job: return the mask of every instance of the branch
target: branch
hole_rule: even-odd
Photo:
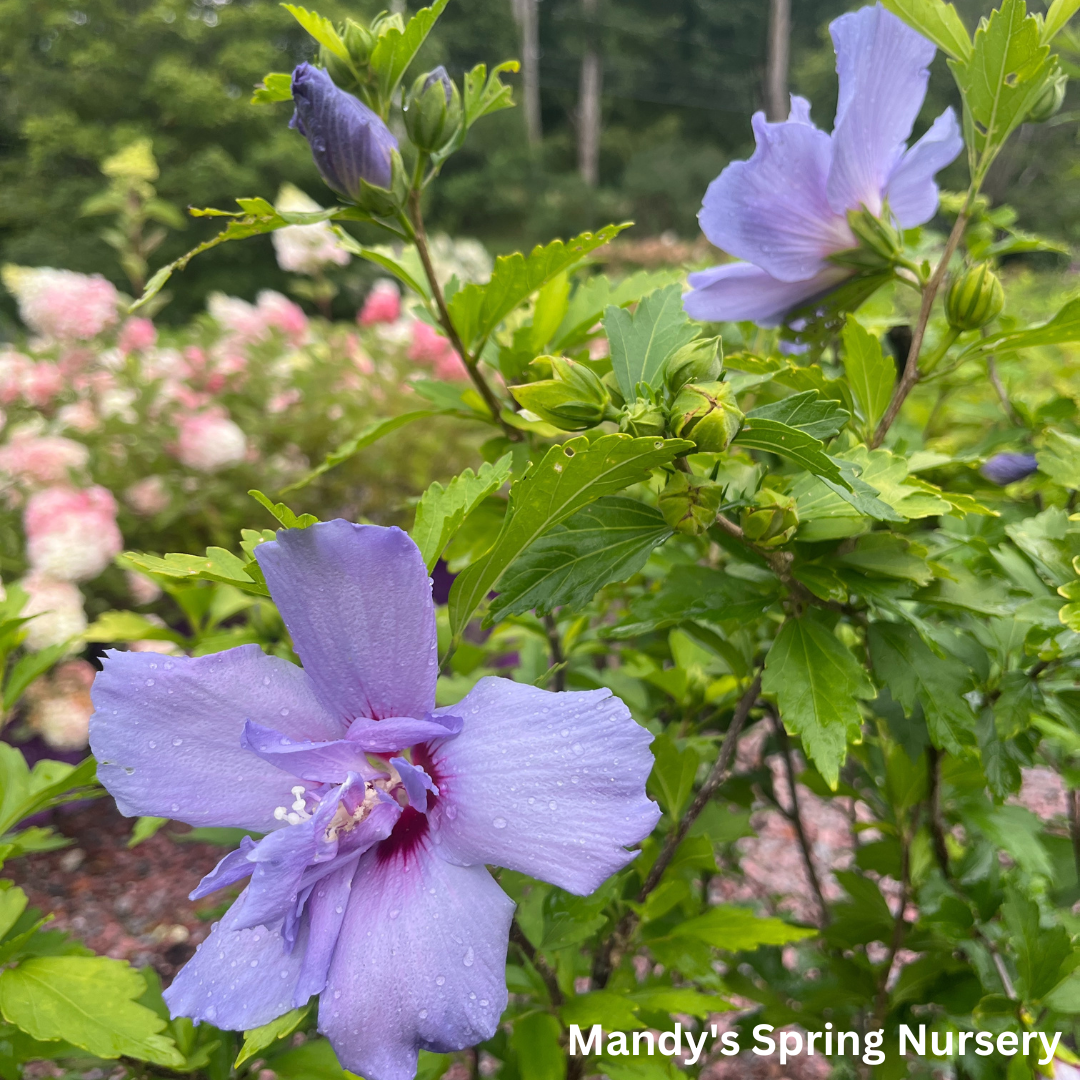
[[[777,712],[770,707],[768,711],[781,749],[792,806],[792,811],[788,816],[795,828],[808,878],[820,909],[822,927],[828,926],[831,920],[830,913],[813,860],[812,849],[805,831],[799,805],[796,779],[791,754],[790,744],[786,730]]]
[[[510,940],[532,964],[543,981],[548,992],[553,1006],[558,1007],[563,1004],[563,996],[554,971],[528,940],[515,919],[511,925]]]
[[[918,359],[934,301],[946,274],[949,263],[958,245],[968,221],[969,205],[974,192],[973,190],[958,217],[948,238],[943,254],[932,275],[923,290],[919,316],[913,334],[905,365],[904,373],[871,443],[871,449],[880,446],[910,392],[919,378]]]
[[[935,746],[931,745],[926,748],[930,786],[929,798],[930,828],[935,856],[941,870],[947,880],[952,881],[940,798],[941,770],[941,755]]]
[[[477,356],[471,355],[464,345],[451,319],[441,287],[436,276],[430,255],[420,207],[421,192],[414,188],[409,196],[409,208],[415,243],[438,310],[439,320],[451,343],[461,358],[473,383],[506,436],[513,441],[521,441],[522,433],[502,419],[501,406],[495,394],[479,369]]]
[[[903,942],[906,928],[905,912],[910,894],[910,839],[905,829],[901,834],[901,891],[888,954],[879,979],[872,1028],[883,1028],[888,1005],[888,983],[895,963],[896,957]]]
[[[543,617],[543,623],[548,637],[551,659],[551,670],[554,674],[554,688],[555,692],[564,691],[566,687],[566,663],[555,617],[549,613]]]
[[[635,899],[638,904],[644,903],[648,896],[657,886],[688,831],[720,786],[729,777],[739,737],[751,709],[756,703],[760,692],[761,676],[759,671],[737,705],[731,722],[724,737],[717,760],[688,810],[676,827],[668,836],[660,853],[650,870]],[[632,910],[626,913],[616,926],[595,959],[592,973],[593,987],[604,988],[629,941],[638,922],[638,915]]]

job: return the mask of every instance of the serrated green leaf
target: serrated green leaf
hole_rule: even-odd
[[[26,653],[11,667],[3,684],[3,707],[5,711],[13,708],[19,699],[32,682],[47,671],[69,651],[69,644],[65,642],[47,647],[35,653]]]
[[[142,977],[125,962],[99,956],[81,957],[50,956],[29,959],[0,973],[0,1013],[9,1021],[39,1040],[63,1039],[101,1058],[114,1059],[123,1055],[173,1068],[184,1066],[185,1060],[171,1039],[161,1034],[167,1024],[153,1012],[135,1002],[146,990]]]
[[[766,658],[762,690],[776,696],[782,720],[789,729],[799,735],[805,750],[829,785],[835,789],[839,776],[839,766],[845,760],[848,740],[859,739],[862,717],[856,699],[873,699],[877,693],[865,671],[852,654],[819,619],[816,613],[811,612],[801,617],[788,619],[783,625]]]
[[[278,1041],[293,1033],[307,1016],[310,1006],[303,1006],[292,1010],[261,1026],[244,1032],[244,1042],[232,1067],[237,1068]]]
[[[932,41],[950,57],[961,60],[967,59],[972,53],[971,39],[954,6],[939,0],[884,0],[884,6]]]
[[[858,538],[853,549],[835,558],[839,565],[852,568],[864,573],[911,581],[924,587],[932,580],[934,575],[925,558],[920,556],[914,551],[911,543],[903,537],[887,532],[874,532]]]
[[[322,463],[303,477],[281,489],[279,494],[284,495],[306,486],[319,476],[347,460],[366,447],[371,445],[386,435],[416,420],[442,414],[442,410],[428,410],[411,411],[391,418],[375,421],[365,426],[358,434],[325,457]]]
[[[774,420],[800,430],[815,439],[824,440],[837,435],[850,418],[850,414],[835,400],[821,397],[815,389],[791,395],[776,402],[754,408],[747,415],[747,419],[763,419]]]
[[[628,997],[641,1008],[675,1014],[683,1014],[705,1019],[711,1014],[732,1009],[733,1005],[716,995],[702,992],[688,987],[656,986],[641,990],[633,991]]]
[[[256,489],[251,489],[247,493],[267,510],[285,529],[303,529],[319,522],[319,518],[314,515],[306,513],[298,516],[284,503],[273,503],[271,499],[262,492]]]
[[[1080,0],[1053,0],[1044,17],[1041,39],[1045,44],[1051,41],[1065,26],[1080,8]]]
[[[1080,438],[1054,429],[1047,429],[1044,433],[1044,446],[1035,454],[1039,470],[1057,483],[1069,489],[1080,489]]]
[[[509,479],[512,467],[512,454],[508,453],[495,463],[484,463],[475,474],[468,468],[452,479],[446,487],[437,481],[432,483],[418,503],[413,527],[410,534],[420,550],[430,573],[449,542],[462,524],[484,499],[495,492]]]
[[[560,1044],[561,1028],[558,1018],[547,1012],[533,1011],[515,1020],[510,1040],[517,1059],[517,1070],[522,1080],[564,1080],[567,1072],[567,1056]]]
[[[688,746],[680,750],[672,738],[664,734],[654,739],[651,747],[654,757],[654,763],[650,778],[649,789],[655,793],[663,809],[671,819],[677,821],[689,799],[701,758],[693,747]]]
[[[681,284],[673,284],[642,297],[633,313],[614,305],[608,307],[604,314],[604,327],[609,339],[612,368],[624,399],[629,402],[637,399],[636,386],[643,382],[656,389],[663,380],[665,362],[670,355],[697,336],[699,327],[688,318],[683,309]]]
[[[649,472],[692,448],[692,442],[652,437],[636,438],[621,434],[609,434],[590,441],[586,435],[549,448],[542,460],[530,466],[525,475],[511,487],[509,508],[498,536],[489,552],[456,578],[449,597],[451,631],[456,635],[462,631],[484,596],[496,586],[511,563],[544,533],[596,499],[612,494],[647,478]]]
[[[851,485],[844,477],[839,467],[826,452],[822,442],[799,429],[775,420],[758,417],[748,418],[733,441],[743,446],[774,453],[791,461],[810,472],[850,491]]]
[[[260,84],[256,86],[250,104],[266,104],[292,100],[291,86],[292,76],[287,73],[268,73]]]
[[[990,335],[976,342],[965,351],[964,356],[982,352],[996,352],[1080,341],[1080,296],[1065,304],[1052,319],[1041,325],[1018,330],[1002,331]]]
[[[609,242],[630,224],[606,226],[595,233],[585,232],[568,242],[555,240],[545,246],[536,246],[528,256],[518,253],[497,258],[490,282],[483,285],[471,283],[459,290],[451,299],[448,305],[452,321],[466,347],[472,349],[492,332],[510,312],[556,275],[572,267],[592,251]]]
[[[339,227],[335,227],[335,233],[342,248],[355,256],[377,264],[387,270],[420,297],[430,300],[431,295],[420,258],[414,247],[408,247],[400,255],[390,246],[365,246]]]
[[[388,107],[395,91],[409,67],[449,0],[436,0],[431,6],[420,10],[407,23],[403,32],[394,27],[390,27],[380,34],[371,55],[369,65],[375,75],[380,100]]]
[[[24,891],[7,880],[0,882],[0,940],[4,939],[23,913],[29,901]]]
[[[891,400],[896,380],[896,368],[892,358],[884,356],[879,340],[862,326],[853,316],[849,314],[842,334],[844,346],[844,366],[852,392],[865,424],[866,433],[870,435],[875,431]]]
[[[990,150],[990,158],[1019,124],[1023,121],[1041,93],[1055,65],[1048,46],[1042,42],[1040,19],[1026,13],[1025,0],[1003,0],[1002,5],[976,31],[971,56],[948,61],[963,95],[967,113],[974,122],[976,146],[980,153]]]
[[[152,816],[140,816],[136,821],[131,834],[127,843],[127,848],[133,848],[156,834],[169,820],[168,818]]]
[[[562,321],[551,342],[551,348],[557,352],[571,349],[583,343],[609,306],[623,307],[640,300],[643,296],[683,280],[683,273],[675,270],[646,271],[642,270],[613,282],[601,273],[589,278],[579,284],[572,294]]]
[[[149,640],[170,640],[184,645],[188,639],[166,627],[158,624],[135,612],[115,610],[103,612],[81,635],[82,639],[89,642],[115,642]]]
[[[351,60],[347,49],[330,20],[313,11],[309,11],[300,6],[284,3],[281,6],[290,13],[309,35],[335,55],[347,63]]]
[[[197,556],[180,553],[170,553],[162,557],[136,552],[125,552],[122,557],[125,563],[143,572],[176,579],[217,581],[231,584],[244,591],[269,596],[268,591],[259,574],[256,581],[257,564],[244,561],[224,548],[212,547],[207,549],[205,556]]]
[[[968,670],[957,661],[942,659],[927,646],[914,628],[906,624],[875,622],[869,628],[868,642],[875,673],[887,686],[892,697],[911,715],[917,703],[922,707],[932,741],[937,746],[958,754],[963,744],[971,742],[975,717],[962,694],[971,688]]]
[[[673,936],[693,938],[713,947],[732,952],[755,949],[762,945],[782,945],[816,936],[817,930],[793,926],[776,918],[762,918],[745,908],[725,904],[712,907],[704,914],[678,924],[672,932]]]
[[[606,1031],[620,1031],[640,1029],[645,1026],[637,1016],[637,1004],[623,994],[604,990],[598,990],[573,997],[562,1006],[559,1011],[564,1024],[578,1024],[583,1030],[598,1022]]]
[[[532,609],[542,616],[561,606],[576,610],[588,603],[599,589],[611,582],[625,580],[642,567],[655,547],[671,536],[672,532],[659,512],[632,498],[609,496],[580,511],[538,539],[512,563],[503,576],[498,597],[492,603],[490,613],[493,621]]]

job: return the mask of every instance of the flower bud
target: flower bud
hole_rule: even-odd
[[[613,371],[608,371],[602,378],[602,382],[609,393],[612,405],[616,408],[621,408],[625,403],[623,396],[619,387],[617,378]]]
[[[1050,78],[1026,118],[1028,122],[1041,123],[1047,121],[1059,111],[1064,101],[1069,76],[1064,72],[1059,72]]]
[[[1038,462],[1035,455],[1011,452],[1005,452],[994,455],[983,464],[979,471],[983,477],[1000,486],[1005,486],[1025,478],[1038,470]]]
[[[744,415],[739,409],[730,385],[722,382],[686,383],[680,390],[671,407],[671,429],[676,436],[693,440],[700,452],[720,452],[725,450],[742,425]]]
[[[292,89],[295,111],[290,124],[308,140],[317,167],[327,185],[345,198],[358,202],[365,185],[381,189],[391,189],[393,179],[393,155],[398,147],[397,141],[379,116],[352,95],[337,87],[328,73],[305,62],[293,70]]]
[[[687,382],[713,382],[719,379],[723,369],[723,364],[720,337],[705,339],[696,339],[678,350],[667,360],[665,379],[670,392],[675,393]]]
[[[777,547],[787,542],[793,537],[799,522],[795,499],[768,488],[762,488],[756,493],[752,505],[743,509],[741,516],[741,525],[746,538],[760,546]]]
[[[670,478],[659,498],[659,508],[667,524],[676,531],[688,535],[699,535],[705,532],[715,520],[723,496],[723,485],[682,472],[675,472]]]
[[[667,423],[667,414],[662,405],[645,399],[639,399],[622,408],[619,414],[619,430],[636,437],[655,436],[663,436]]]
[[[1004,302],[1003,289],[999,280],[988,264],[984,263],[969,268],[953,280],[948,289],[945,305],[948,322],[953,328],[963,331],[976,330],[986,325],[1000,313]]]
[[[865,209],[849,210],[846,215],[849,226],[857,241],[858,246],[829,256],[830,261],[863,270],[880,270],[891,266],[903,248],[903,240],[899,231],[889,223],[887,208],[883,208],[880,216],[875,216]]]
[[[352,19],[346,19],[344,29],[341,37],[350,56],[357,68],[361,69],[367,66],[369,60],[376,41],[375,35],[367,28]]]
[[[428,74],[419,76],[415,81],[404,102],[404,118],[406,130],[412,143],[421,151],[432,153],[442,148],[453,138],[462,123],[462,105],[459,91],[443,67],[439,66]]]
[[[590,368],[566,358],[552,357],[537,358],[550,364],[554,378],[511,386],[510,391],[521,406],[562,430],[581,430],[600,424],[611,402],[605,386]]]

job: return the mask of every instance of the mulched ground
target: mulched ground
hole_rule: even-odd
[[[49,928],[67,931],[98,953],[126,960],[137,966],[153,965],[167,985],[208,933],[223,901],[230,898],[223,892],[194,903],[186,897],[226,852],[223,848],[203,843],[181,843],[171,837],[187,831],[187,827],[173,822],[131,850],[127,846],[134,820],[122,817],[109,797],[52,812],[51,824],[74,843],[66,848],[8,862],[2,872],[25,890],[31,904],[55,916]]]

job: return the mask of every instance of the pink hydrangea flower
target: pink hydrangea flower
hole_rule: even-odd
[[[25,507],[23,520],[29,561],[34,572],[64,581],[79,581],[91,579],[103,571],[123,546],[122,537],[116,523],[117,505],[111,493],[105,488],[96,485],[85,489],[58,486],[46,488],[32,495]]]
[[[61,436],[38,436],[28,432],[21,432],[13,435],[8,444],[0,448],[0,472],[5,472],[19,480],[36,484],[57,484],[68,480],[70,471],[84,468],[90,455],[86,445]]]
[[[267,404],[267,411],[272,414],[278,414],[284,411],[301,400],[302,395],[299,389],[293,387],[282,391],[272,397]]]
[[[149,476],[127,487],[124,493],[124,500],[134,511],[142,516],[151,517],[166,509],[170,503],[170,495],[161,476]]]
[[[269,334],[263,314],[253,305],[239,298],[228,296],[222,293],[211,293],[208,302],[208,309],[210,316],[235,339],[246,344],[252,344],[265,340]]]
[[[412,340],[407,354],[409,359],[432,367],[437,378],[449,380],[463,380],[468,378],[468,374],[460,357],[447,339],[426,323],[416,319],[412,325]]]
[[[296,345],[302,344],[306,338],[308,330],[308,319],[301,307],[280,293],[270,290],[263,290],[257,296],[257,308],[267,326],[279,330],[290,343]]]
[[[243,432],[229,417],[222,407],[214,407],[198,413],[191,414],[181,419],[178,426],[178,438],[175,451],[177,459],[187,467],[203,472],[212,473],[243,460],[247,452],[247,441]]]
[[[94,710],[90,693],[96,671],[86,660],[76,659],[60,664],[50,675],[37,679],[26,692],[31,705],[28,720],[29,727],[40,735],[49,747],[60,750],[82,750],[88,745],[89,720]]]
[[[27,594],[28,600],[21,613],[25,617],[33,617],[25,624],[26,632],[25,646],[33,651],[38,651],[67,641],[78,636],[86,629],[87,620],[83,606],[83,598],[78,588],[69,581],[57,579],[44,574],[31,572],[18,583]]]
[[[5,269],[4,282],[17,299],[21,318],[28,327],[40,334],[63,341],[93,339],[116,322],[119,296],[115,287],[100,275],[86,275],[68,270],[17,267]]]
[[[318,274],[328,265],[346,265],[351,257],[340,245],[329,222],[323,221],[308,225],[295,225],[276,230],[271,235],[278,265],[283,271],[314,276]],[[279,194],[275,208],[282,211],[308,213],[318,212],[323,208],[305,193],[291,184],[285,184]]]
[[[10,404],[18,400],[22,395],[25,376],[28,369],[33,366],[33,361],[26,355],[7,349],[0,353],[0,404]]]
[[[363,307],[358,317],[358,321],[361,326],[395,322],[400,317],[401,307],[399,289],[395,283],[386,279],[381,279],[375,283],[365,300]]]
[[[61,425],[71,428],[81,433],[86,434],[96,429],[99,425],[99,419],[94,409],[92,402],[87,399],[82,399],[76,402],[62,407],[57,413],[57,418]]]
[[[152,347],[157,342],[157,331],[153,323],[150,319],[138,317],[131,317],[124,324],[121,330],[118,341],[118,347],[124,354],[144,350]]]
[[[45,408],[64,389],[65,381],[63,373],[56,364],[46,361],[29,364],[23,371],[21,381],[22,395],[26,403],[37,408]]]

